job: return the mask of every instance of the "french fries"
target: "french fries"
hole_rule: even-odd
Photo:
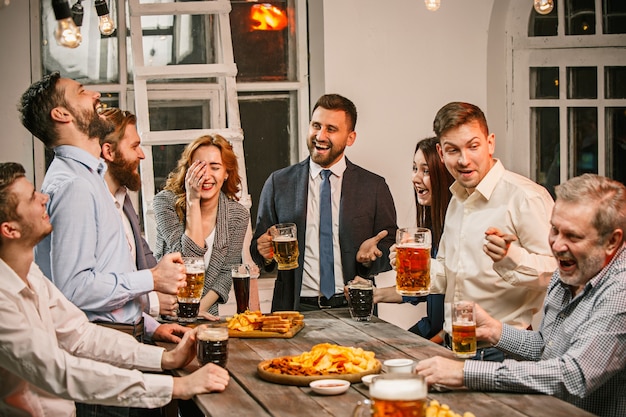
[[[462,415],[451,410],[447,404],[441,404],[436,400],[431,400],[427,408],[426,413],[426,417],[475,417],[474,413],[468,412],[462,413]]]
[[[300,313],[296,311],[280,311],[265,315],[258,311],[251,312],[247,311],[244,313],[236,314],[227,320],[227,325],[229,329],[245,332],[256,330],[283,333],[287,333],[291,328],[303,323],[304,316]]]
[[[361,348],[347,347],[340,346],[327,343],[323,343],[314,346],[309,352],[305,352],[297,356],[290,356],[273,359],[265,370],[277,374],[307,376],[337,374],[348,374],[359,373],[371,370],[375,368],[378,362],[375,358],[374,352],[366,351]]]

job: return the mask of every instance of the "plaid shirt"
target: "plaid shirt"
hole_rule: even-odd
[[[579,294],[573,298],[568,286],[561,283],[559,271],[555,272],[549,285],[544,305],[544,317],[539,332],[520,330],[504,324],[501,338],[496,347],[521,359],[520,361],[509,359],[501,363],[466,361],[464,367],[464,383],[469,389],[491,391],[534,392],[553,395],[600,416],[626,417],[626,251],[623,246],[613,260],[591,280]]]

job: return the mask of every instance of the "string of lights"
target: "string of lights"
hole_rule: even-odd
[[[56,40],[59,45],[71,48],[76,48],[81,44],[82,38],[80,27],[82,26],[84,14],[83,0],[77,0],[75,4],[70,8],[68,0],[51,0],[54,13],[57,24],[54,34]],[[114,22],[110,15],[108,6],[105,0],[95,0],[94,5],[98,16],[100,33],[105,36],[111,36],[115,31],[116,27]]]

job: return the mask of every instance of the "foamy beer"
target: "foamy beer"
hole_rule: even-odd
[[[298,268],[298,258],[299,254],[297,236],[297,229],[295,223],[281,223],[283,224],[278,224],[271,228],[273,256],[277,263],[279,270],[288,270]]]
[[[429,294],[430,290],[431,237],[431,233],[429,229],[425,228],[402,228],[397,230],[396,239],[396,289],[399,294],[409,296],[420,296]]]
[[[459,301],[452,304],[452,349],[456,357],[463,358],[470,358],[475,356],[477,348],[476,332],[475,309],[473,301]]]
[[[183,288],[180,288],[177,295],[178,303],[178,322],[192,322],[196,321],[198,315],[200,303],[204,286],[205,274],[205,268],[204,259],[200,257],[183,257],[186,273],[186,281],[187,285]]]
[[[228,327],[210,325],[199,325],[196,336],[197,340],[197,360],[201,365],[205,365],[209,363],[213,363],[222,367],[226,367],[228,356]]]
[[[382,374],[373,378],[369,388],[369,401],[360,402],[354,412],[352,417],[362,417],[366,416],[379,417],[424,417],[426,412],[427,404],[427,385],[422,376],[415,374]]]

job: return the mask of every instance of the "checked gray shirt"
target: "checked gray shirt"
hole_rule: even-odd
[[[569,287],[561,282],[558,269],[554,274],[549,285],[544,305],[544,317],[539,331],[520,330],[504,324],[501,338],[496,347],[519,358],[519,360],[508,359],[501,363],[473,361],[466,361],[464,367],[464,383],[471,390],[491,391],[530,392],[553,395],[597,415],[609,417],[626,417],[626,251],[623,246],[611,262],[587,283],[584,289],[573,299]]]

